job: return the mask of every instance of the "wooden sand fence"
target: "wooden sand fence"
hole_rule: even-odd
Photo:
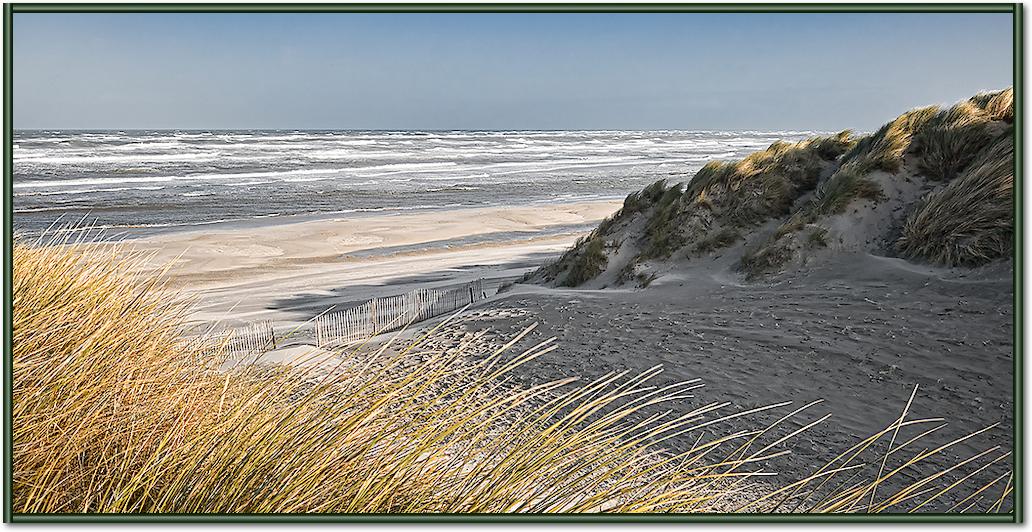
[[[321,316],[315,321],[317,345],[321,347],[344,344],[366,339],[376,335],[401,329],[412,323],[455,311],[467,305],[486,298],[483,280],[479,279],[454,288],[442,289],[419,289],[403,294],[373,299],[359,306]]]
[[[272,322],[267,320],[249,324],[243,327],[237,328],[231,332],[226,345],[226,350],[232,357],[239,357],[257,355],[275,348],[275,336]]]

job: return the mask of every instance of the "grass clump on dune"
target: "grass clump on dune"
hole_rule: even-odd
[[[684,192],[684,184],[675,184],[665,189],[660,197],[654,202],[654,206],[645,228],[645,237],[648,244],[642,255],[652,258],[669,256],[683,244],[683,236],[677,223],[674,221],[679,211],[679,202]]]
[[[642,212],[654,206],[668,193],[669,187],[665,179],[660,179],[647,186],[640,191],[631,193],[625,198],[622,209],[621,214],[629,214],[638,212]]]
[[[828,243],[828,232],[826,228],[820,227],[815,227],[810,233],[806,240],[807,246],[811,249],[823,247],[827,247]]]
[[[814,188],[823,173],[856,142],[848,130],[831,136],[817,137],[794,143],[777,141],[766,149],[734,162],[711,161],[696,173],[688,184],[669,185],[666,180],[658,180],[640,191],[627,196],[621,209],[601,223],[590,238],[579,242],[556,262],[541,269],[548,281],[557,278],[564,269],[574,273],[560,281],[565,286],[577,286],[599,275],[606,268],[594,238],[607,236],[619,224],[636,215],[645,216],[638,260],[666,259],[687,246],[696,251],[713,251],[734,242],[727,240],[737,228],[747,228],[788,213],[796,199]],[[712,235],[715,223],[723,228]]]
[[[630,240],[640,251],[621,267],[633,269],[635,262],[689,257],[678,252],[709,253],[730,244],[731,231],[736,231],[752,244],[740,264],[750,277],[784,266],[802,249],[815,249],[794,233],[824,217],[844,214],[854,202],[893,199],[913,204],[913,185],[926,181],[950,181],[967,169],[996,139],[1013,131],[1013,88],[999,91],[982,93],[945,109],[935,106],[912,109],[885,124],[874,133],[856,138],[848,131],[794,143],[779,141],[738,161],[711,161],[703,166],[685,186],[670,186],[662,179],[627,197],[620,212],[601,223],[595,234],[607,238],[624,229],[634,234],[619,235],[622,241]],[[782,222],[758,244],[749,232],[773,219]],[[885,209],[856,210],[856,217],[883,216]],[[574,252],[564,258],[589,257],[593,254]],[[641,230],[630,222],[643,221]],[[633,275],[620,275],[619,279],[632,279]],[[558,269],[546,267],[543,271],[552,273]],[[593,268],[575,268],[590,273]],[[593,277],[574,277],[583,281]]]
[[[914,137],[910,150],[918,159],[918,169],[927,177],[934,180],[947,181],[953,178],[961,171],[1000,133],[1000,129],[994,127],[990,114],[972,102],[966,101],[939,112]],[[985,103],[990,106],[991,99]]]
[[[904,155],[914,155],[918,169],[932,179],[947,180],[952,178],[1002,131],[993,122],[1013,122],[1013,88],[1000,91],[981,93],[965,101],[944,109],[934,106],[919,108],[907,112],[883,126],[875,133],[862,138],[842,159],[842,169],[861,176],[877,171],[896,173],[902,168]]]
[[[727,247],[742,239],[742,235],[737,230],[729,228],[724,228],[714,234],[710,237],[697,243],[695,247],[695,251],[701,253],[706,253]]]
[[[982,92],[972,97],[969,101],[987,113],[992,120],[1002,121],[1013,124],[1014,114],[1013,87],[1011,87],[1000,91]]]
[[[689,183],[685,199],[715,212],[718,220],[738,226],[754,225],[772,217],[787,214],[793,202],[802,194],[813,189],[827,165],[855,144],[848,130],[832,136],[817,137],[794,143],[778,141],[763,151],[754,153],[737,162],[711,162],[704,166]]]
[[[1009,247],[1000,242],[1010,237],[1006,230],[1013,222],[1001,215],[1005,209],[1002,196],[1011,194],[1009,187],[990,185],[985,173],[993,173],[993,159],[1011,161],[1013,156],[988,147],[1011,135],[1008,123],[1013,121],[1013,89],[983,93],[945,109],[934,106],[915,109],[903,114],[874,133],[862,138],[840,159],[837,171],[817,187],[814,198],[795,212],[757,249],[743,257],[742,267],[753,276],[786,264],[795,254],[788,241],[793,233],[825,216],[841,214],[856,200],[877,202],[885,198],[882,188],[871,174],[875,172],[897,173],[906,168],[932,181],[949,181],[962,174],[967,176],[965,185],[947,186],[947,190],[925,199],[919,213],[912,215],[897,246],[904,255],[946,264],[973,264],[985,262],[986,258],[1002,256]],[[960,221],[947,207],[971,214],[966,223]],[[966,173],[969,166],[981,169]]]
[[[1013,221],[1014,149],[1012,137],[1004,134],[979,156],[963,173],[940,190],[932,193],[920,203],[906,221],[896,247],[905,256],[951,266],[963,265],[970,266],[982,264],[1011,253],[1014,227]]]
[[[810,209],[812,217],[843,213],[852,201],[859,199],[865,199],[873,201],[877,201],[883,198],[882,188],[876,183],[851,171],[840,171],[819,187],[816,192]]]
[[[794,256],[792,249],[783,243],[775,241],[770,241],[755,249],[745,251],[739,262],[739,269],[745,273],[747,278],[753,279],[763,273],[775,270],[787,264]]]
[[[570,257],[564,257],[565,260],[560,259],[559,264],[568,264],[568,269],[562,282],[562,286],[575,287],[596,277],[604,270],[608,260],[605,248],[605,241],[595,233],[585,238],[581,239],[575,244]]]
[[[938,106],[929,106],[908,111],[880,128],[874,133],[861,138],[842,158],[842,169],[861,176],[876,171],[884,171],[890,173],[898,172],[903,164],[902,157],[910,146],[913,135],[939,112]]]
[[[854,142],[848,130],[831,136],[817,137],[794,143],[777,141],[765,150],[751,154],[740,161],[730,162],[712,161],[697,172],[685,189],[670,187],[658,202],[645,232],[647,243],[642,254],[644,258],[664,258],[692,242],[696,251],[711,251],[730,244],[729,240],[736,228],[747,228],[788,213],[793,203],[803,194],[813,189],[822,174],[835,159],[852,146]],[[715,221],[724,227],[716,233],[710,234]]]

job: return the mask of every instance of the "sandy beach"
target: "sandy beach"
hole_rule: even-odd
[[[284,327],[302,322],[330,308],[356,305],[370,298],[401,293],[419,287],[443,286],[485,277],[491,286],[518,277],[570,246],[574,240],[621,206],[618,200],[566,203],[548,203],[508,208],[474,208],[403,214],[338,217],[289,223],[275,222],[247,227],[209,226],[202,230],[172,233],[131,240],[132,248],[153,254],[149,264],[155,271],[171,264],[169,275],[173,286],[198,300],[192,317],[199,322],[219,322],[230,325],[259,320],[271,320]]]

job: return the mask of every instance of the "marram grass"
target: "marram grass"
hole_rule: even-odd
[[[1014,231],[1013,206],[1014,164],[1014,142],[1010,134],[1000,136],[987,148],[956,178],[941,189],[931,193],[918,204],[906,221],[896,245],[898,250],[907,257],[921,258],[937,264],[951,265],[977,266],[1011,254]]]
[[[793,407],[786,403],[728,414],[728,404],[704,404],[687,411],[670,406],[700,384],[694,381],[657,386],[658,367],[640,374],[612,373],[586,384],[567,379],[522,388],[509,378],[518,366],[552,349],[551,339],[517,354],[508,353],[524,333],[487,356],[472,357],[466,345],[444,351],[424,348],[421,342],[341,353],[337,365],[272,366],[248,363],[225,371],[219,344],[183,336],[186,303],[163,287],[161,279],[134,275],[137,264],[148,258],[102,244],[17,245],[14,255],[13,503],[15,512],[675,512],[740,511],[850,512],[927,510],[949,497],[953,511],[1007,511],[1013,483],[1009,473],[993,469],[1010,458],[1007,452],[994,446],[940,470],[914,468],[979,433],[939,446],[924,446],[925,437],[943,426],[940,420],[910,420],[906,415],[814,471],[773,475],[778,458],[791,450],[792,441],[828,416],[802,422],[814,404]],[[751,419],[761,411],[781,417],[754,430],[719,430],[730,418]],[[664,447],[676,436],[695,444],[675,452]]]

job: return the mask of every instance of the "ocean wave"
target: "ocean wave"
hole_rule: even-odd
[[[219,156],[215,153],[187,154],[177,154],[173,153],[165,154],[110,155],[94,155],[90,154],[72,155],[54,155],[26,156],[15,153],[13,159],[16,165],[22,163],[46,164],[51,165],[87,165],[95,163],[151,162],[170,162],[183,161],[202,162],[214,160]]]
[[[142,187],[120,187],[110,188],[88,189],[49,191],[21,192],[14,192],[14,196],[46,196],[69,195],[74,195],[95,193],[118,192],[140,190],[148,191],[161,190],[165,186],[144,186]]]
[[[47,181],[31,181],[13,184],[13,188],[44,188],[85,186],[111,184],[191,181],[209,181],[254,178],[269,178],[290,176],[328,174],[340,173],[342,169],[299,169],[293,170],[254,172],[222,173],[203,173],[179,175],[103,178],[70,179]]]

